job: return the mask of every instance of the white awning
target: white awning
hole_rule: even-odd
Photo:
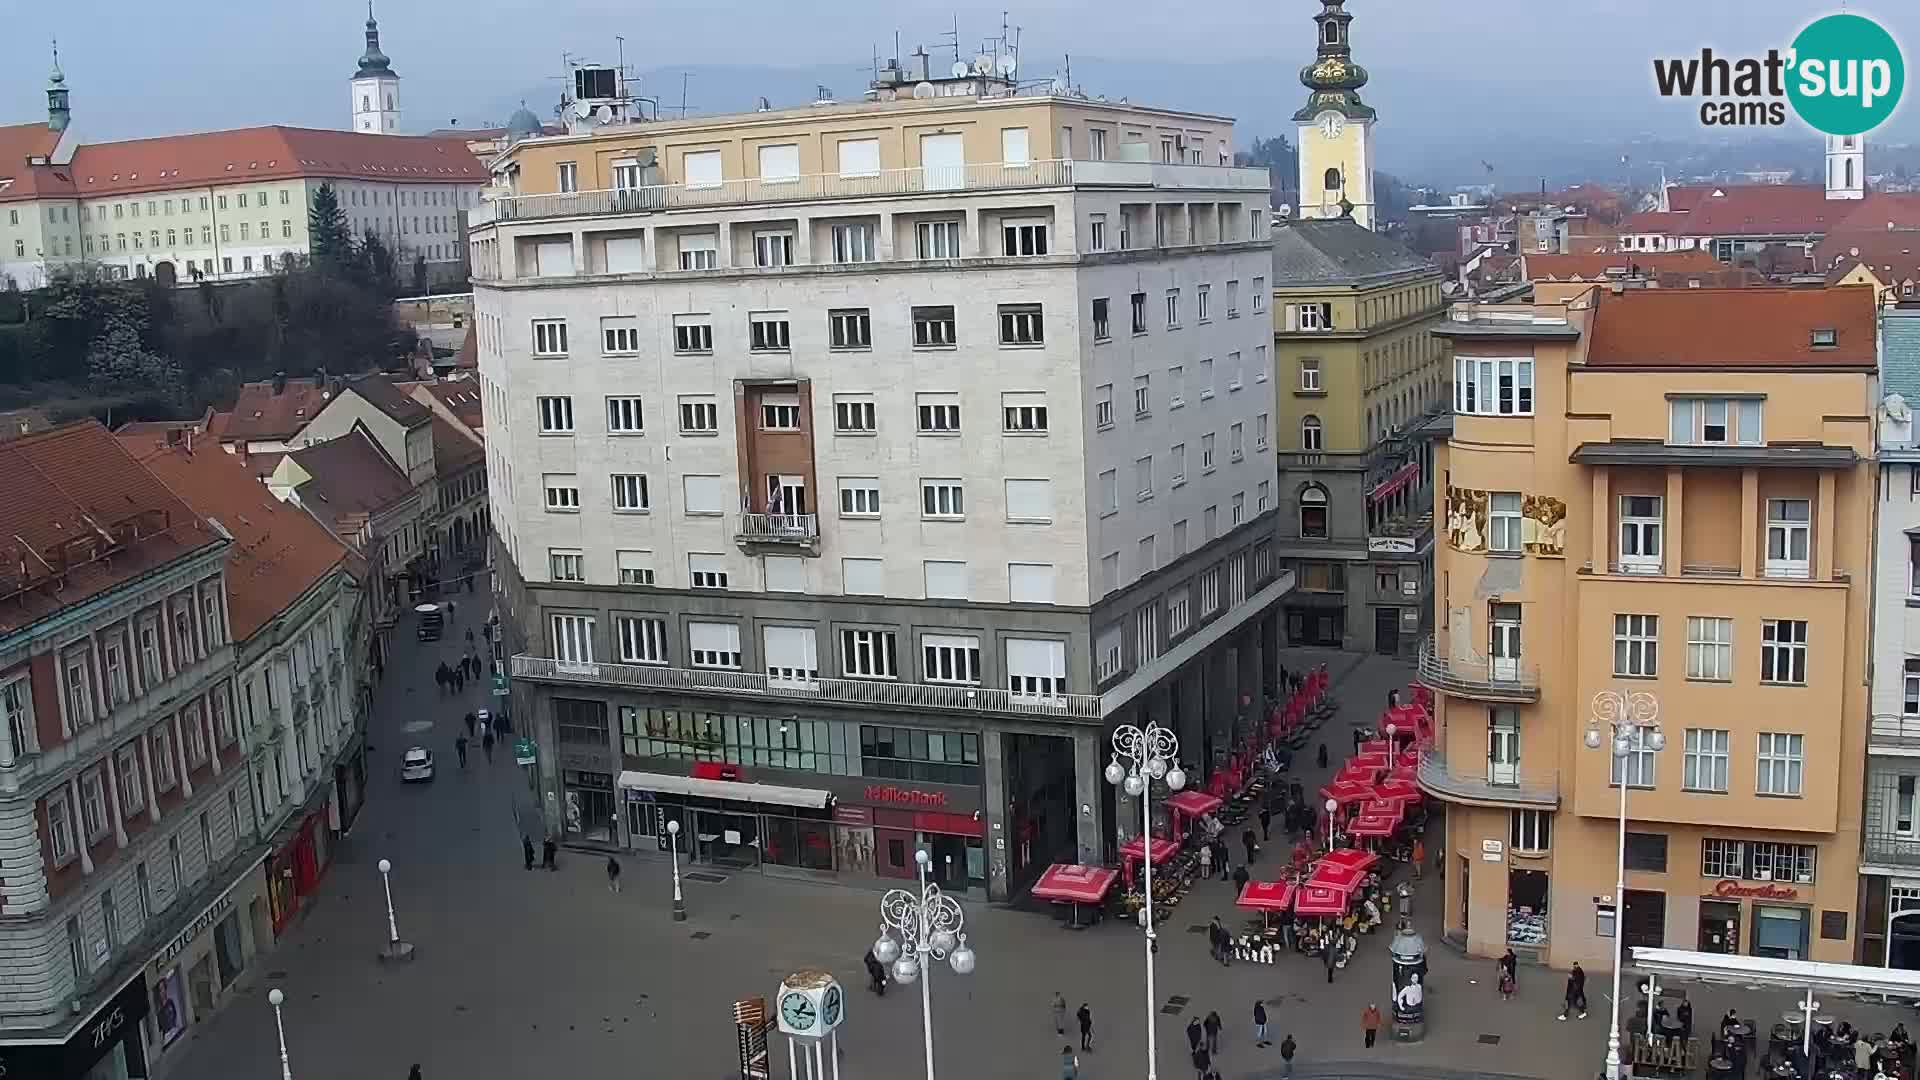
[[[618,778],[619,788],[820,809],[825,808],[832,799],[832,793],[824,790],[797,788],[775,785],[709,779],[678,775],[623,771]]]
[[[1920,972],[1828,962],[1786,960],[1661,948],[1633,947],[1629,963],[1638,970],[1664,976],[1718,983],[1806,989],[1810,986],[1836,992],[1884,995],[1908,999],[1920,998]]]

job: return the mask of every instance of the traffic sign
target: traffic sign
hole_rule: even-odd
[[[535,764],[537,759],[537,752],[536,745],[531,738],[523,736],[517,739],[514,747],[516,763],[522,766],[529,766]]]
[[[498,670],[493,673],[492,680],[492,697],[509,697],[508,680],[507,672]]]

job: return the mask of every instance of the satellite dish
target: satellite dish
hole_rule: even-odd
[[[1014,74],[1017,66],[1016,56],[1010,53],[1000,56],[996,64],[997,69],[1002,76],[1010,76]]]
[[[912,95],[915,99],[927,99],[935,96],[935,88],[931,82],[922,81],[913,86]]]
[[[994,72],[994,62],[992,56],[985,54],[981,54],[975,57],[972,70],[977,74],[984,75]]]
[[[590,117],[594,107],[592,103],[586,100],[580,100],[573,103],[572,110],[576,117],[583,119]]]
[[[601,107],[597,112],[598,122],[604,125],[613,123],[617,118],[615,109],[611,105]]]
[[[966,78],[972,71],[964,61],[957,61],[952,65],[951,72],[952,77],[957,78]]]

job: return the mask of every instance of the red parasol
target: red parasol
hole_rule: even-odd
[[[1346,866],[1359,871],[1369,869],[1379,861],[1380,857],[1374,852],[1348,848],[1344,848],[1333,851],[1319,860],[1322,865]]]
[[[1168,806],[1188,816],[1197,817],[1218,809],[1223,803],[1222,799],[1208,793],[1196,790],[1185,790],[1175,794],[1166,800]]]
[[[1153,862],[1157,865],[1170,859],[1178,852],[1178,845],[1173,841],[1165,838],[1155,837],[1152,842]],[[1136,836],[1121,846],[1120,853],[1124,860],[1139,860],[1143,857],[1144,849],[1141,838]]]
[[[1329,863],[1323,860],[1314,866],[1313,871],[1306,884],[1345,891],[1351,891],[1358,886],[1365,872],[1353,867]]]
[[[1236,903],[1239,907],[1265,911],[1285,911],[1291,904],[1295,887],[1289,882],[1268,882],[1254,881],[1248,883]]]
[[[1111,868],[1069,864],[1054,864],[1048,868],[1033,886],[1031,893],[1035,898],[1082,904],[1096,904],[1102,900],[1118,878],[1118,871]]]
[[[1348,894],[1344,890],[1322,887],[1310,883],[1296,890],[1294,898],[1294,913],[1303,916],[1338,916],[1346,913]]]
[[[1335,779],[1336,781],[1320,789],[1320,794],[1323,799],[1330,799],[1342,805],[1362,801],[1372,797],[1371,785],[1355,781]]]
[[[1348,829],[1349,834],[1358,837],[1384,838],[1392,835],[1398,824],[1398,817],[1378,814],[1362,814],[1349,824]]]

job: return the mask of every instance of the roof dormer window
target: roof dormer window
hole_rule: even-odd
[[[1817,349],[1826,348],[1833,348],[1837,346],[1837,331],[1832,328],[1816,328],[1811,331],[1810,339],[1812,347]]]

